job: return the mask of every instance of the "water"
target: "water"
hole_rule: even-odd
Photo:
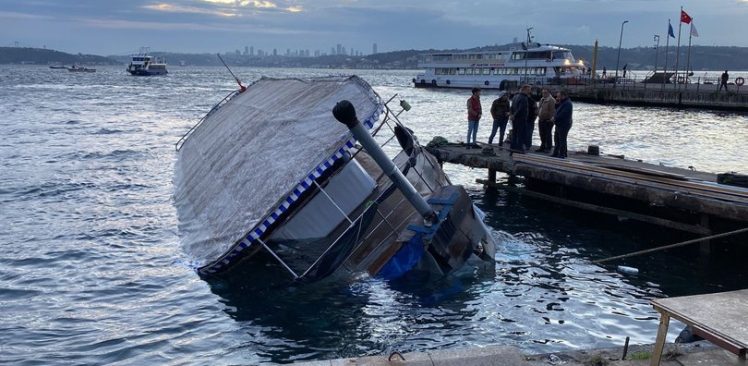
[[[486,172],[446,165],[453,182],[466,185],[503,244],[498,253],[496,276],[463,276],[428,285],[407,282],[389,283],[367,278],[287,288],[267,287],[265,278],[241,282],[200,280],[190,268],[180,248],[175,212],[171,200],[175,142],[216,102],[236,87],[221,68],[173,68],[167,77],[142,78],[126,76],[123,67],[99,68],[95,74],[80,74],[38,67],[0,66],[0,251],[0,363],[24,365],[75,364],[250,364],[320,359],[469,345],[513,344],[530,353],[619,345],[630,335],[634,344],[654,341],[657,321],[648,298],[744,288],[748,283],[742,262],[729,254],[701,263],[690,250],[653,254],[618,263],[640,269],[637,277],[615,273],[615,264],[605,267],[591,264],[591,260],[679,240],[681,236],[610,218],[575,212],[524,198],[512,191],[485,192],[473,180]],[[748,139],[748,119],[745,115],[695,111],[596,106],[577,103],[569,147],[580,148],[597,143],[604,151],[652,162],[716,172],[745,171],[748,154],[741,144]],[[397,93],[414,107],[402,117],[425,143],[438,134],[452,141],[464,139],[466,91],[426,91],[408,86],[412,71],[358,71],[385,98]],[[354,72],[332,70],[236,69],[245,82],[263,75],[300,77]],[[487,141],[488,123],[481,123],[478,139]],[[483,95],[483,107],[488,110],[492,92]]]

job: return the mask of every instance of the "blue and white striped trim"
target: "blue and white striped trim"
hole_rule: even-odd
[[[293,203],[297,201],[304,192],[314,185],[314,181],[318,178],[338,160],[349,154],[349,150],[353,148],[356,142],[355,138],[351,138],[330,157],[315,167],[297,186],[292,189],[282,201],[280,205],[251,229],[248,233],[217,260],[198,269],[200,273],[208,275],[220,272],[228,268],[230,264],[239,259],[242,252],[254,244],[282,214],[286,212]],[[383,105],[379,102],[375,111],[363,124],[369,131],[376,122],[383,111]],[[380,101],[378,97],[374,100]]]

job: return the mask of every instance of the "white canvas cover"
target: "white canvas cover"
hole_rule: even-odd
[[[284,79],[261,79],[208,115],[186,140],[179,151],[175,171],[175,204],[178,214],[180,235],[185,252],[192,257],[197,267],[206,265],[220,258],[251,231],[264,230],[267,222],[282,203],[296,196],[293,192],[311,173],[324,168],[324,164],[352,139],[349,129],[334,119],[331,110],[338,101],[346,99],[353,103],[362,122],[375,123],[381,109],[381,100],[366,82],[355,76],[350,78]]]

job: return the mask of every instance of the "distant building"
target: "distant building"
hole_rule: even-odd
[[[344,54],[344,48],[341,44],[337,44],[336,49],[336,55]]]
[[[273,51],[273,56],[277,56],[277,49],[274,48]]]
[[[243,55],[245,56],[248,56],[249,54],[249,50],[248,46],[246,46],[244,47],[244,51]]]
[[[373,43],[372,48],[372,54],[376,54],[378,53],[377,44],[378,43]]]
[[[255,52],[254,53],[254,48],[252,45],[250,48],[249,54],[250,56],[254,56]]]

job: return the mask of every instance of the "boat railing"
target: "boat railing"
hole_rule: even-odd
[[[175,143],[175,148],[178,152],[184,144],[196,129],[200,127],[204,121],[216,111],[233,97],[241,92],[236,90],[228,94],[223,99],[213,106],[209,112],[204,116],[194,125]]]

